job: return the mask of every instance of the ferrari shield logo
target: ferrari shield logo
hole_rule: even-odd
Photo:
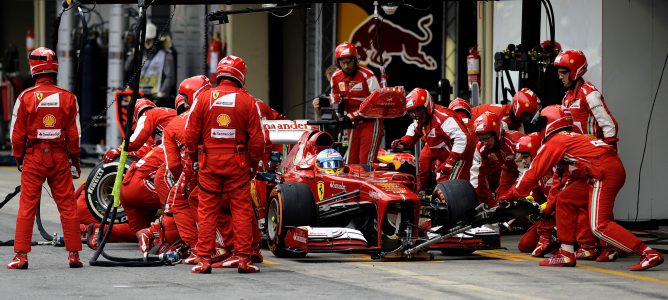
[[[324,190],[325,186],[323,181],[318,181],[317,185],[317,189],[319,201],[322,201],[324,197]]]
[[[43,93],[38,92],[38,93],[35,94],[38,101],[41,101],[43,98]]]
[[[215,99],[219,98],[219,91],[214,91],[212,94],[213,99],[215,100]]]
[[[339,87],[339,90],[343,92],[344,91],[346,91],[346,86],[344,82],[340,82],[338,83]]]

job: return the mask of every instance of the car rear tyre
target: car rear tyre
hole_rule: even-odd
[[[100,162],[93,168],[86,181],[84,193],[87,206],[91,214],[100,222],[104,216],[105,211],[108,206],[113,204],[113,200],[112,191],[119,164],[118,158],[109,163]],[[114,223],[127,223],[127,216],[122,207],[119,207]],[[129,168],[132,163],[139,159],[135,157],[128,156],[126,162],[125,171]]]
[[[276,193],[270,200],[266,218],[267,244],[274,255],[278,257],[289,258],[298,258],[305,257],[308,252],[302,251],[297,251],[286,248],[284,242],[287,231],[292,227],[303,226],[311,226],[315,225],[317,217],[317,211],[313,195],[308,185],[301,183],[284,183],[276,186]]]

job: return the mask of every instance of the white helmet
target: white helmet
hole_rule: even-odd
[[[146,24],[145,39],[155,39],[157,35],[157,28],[154,24],[149,22],[149,23]]]

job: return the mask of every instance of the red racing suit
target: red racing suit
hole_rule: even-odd
[[[180,180],[183,168],[183,157],[185,154],[185,124],[190,112],[186,112],[172,119],[165,128],[163,134],[163,142],[165,158],[165,165],[171,178]],[[185,198],[182,191],[177,190],[179,185],[175,184],[171,188],[165,206],[165,214],[172,214],[180,237],[189,245],[194,249],[197,239],[196,206],[192,206],[186,197]],[[197,193],[192,191],[191,196],[197,198]],[[192,186],[196,186],[196,181],[194,181]]]
[[[356,72],[351,76],[345,74],[341,69],[337,69],[333,74],[330,81],[331,87],[331,101],[334,106],[339,105],[344,100],[344,108],[348,115],[352,116],[354,128],[347,130],[348,143],[348,150],[345,156],[346,164],[371,164],[375,161],[379,147],[383,134],[383,124],[382,119],[374,119],[358,117],[357,113],[361,104],[371,93],[380,88],[377,78],[372,71],[365,67],[358,66]]]
[[[515,147],[519,139],[525,134],[515,131],[504,131],[496,149],[487,149],[482,143],[478,142],[476,146],[470,173],[470,181],[474,188],[476,188],[476,193],[480,202],[492,207],[499,206],[493,194],[501,195],[507,192],[515,182],[519,175],[518,167],[516,163]]]
[[[260,99],[256,99],[256,103],[261,120],[280,120],[285,119],[285,116],[281,114],[269,106]],[[284,153],[284,145],[278,144],[272,144],[270,139],[267,137],[267,147],[265,155],[269,155],[272,151],[276,151],[280,153]],[[268,137],[268,132],[266,131],[264,135]],[[262,160],[266,162],[265,158]]]
[[[577,212],[582,205],[588,205],[591,229],[597,237],[625,253],[640,252],[644,245],[639,239],[614,221],[613,212],[615,199],[625,180],[625,171],[623,165],[616,152],[611,146],[603,142],[584,135],[570,132],[560,132],[549,137],[545,143],[540,149],[530,168],[521,178],[505,198],[510,199],[528,195],[529,191],[535,186],[540,178],[548,172],[550,168],[560,163],[569,169],[572,177],[578,179],[587,179],[589,198],[579,197],[580,204],[562,201],[561,197],[557,197],[556,212],[558,237],[561,242],[567,244],[575,244],[576,238]]]
[[[77,211],[79,223],[85,225],[87,229],[89,224],[95,224],[94,227],[97,231],[100,226],[99,222],[91,213],[86,203],[84,189],[85,185],[83,184],[75,191],[75,196],[77,204]],[[123,223],[119,224],[114,224],[109,238],[107,242],[116,243],[136,243],[137,239],[134,231],[132,231],[127,223]],[[108,229],[108,223],[104,230]]]
[[[590,82],[586,82],[574,90],[568,90],[562,101],[563,106],[570,110],[573,118],[573,132],[592,135],[594,137],[602,140],[616,149],[618,129],[618,125],[616,121],[612,116],[604,101],[602,95]]]
[[[255,99],[258,110],[262,120],[278,120],[285,119],[285,116],[281,114],[259,99]]]
[[[154,137],[154,145],[160,145],[162,134],[165,127],[176,115],[175,109],[160,107],[149,109],[143,113],[141,117],[137,120],[137,124],[130,138],[130,142],[128,147],[128,151],[135,151],[142,147],[151,137]]]
[[[197,255],[208,260],[214,252],[216,224],[221,208],[230,205],[234,235],[234,246],[236,254],[243,257],[252,255],[251,243],[253,243],[252,222],[257,222],[253,211],[250,194],[251,166],[256,166],[263,157],[265,146],[265,137],[253,96],[229,82],[223,81],[220,85],[202,93],[192,107],[186,125],[186,156],[190,158],[194,157],[201,140],[202,150],[198,158],[199,164],[198,181],[199,191]],[[184,176],[193,176],[188,172],[184,171]]]
[[[556,233],[555,227],[556,223],[553,214],[554,208],[552,205],[550,208],[546,208],[544,212],[544,216],[536,221],[520,238],[518,245],[518,249],[520,252],[531,253],[537,246],[540,236],[544,236],[549,239]],[[547,202],[554,203],[557,196],[560,190],[561,183],[558,176],[555,177],[551,169],[547,175],[543,176],[538,182],[538,186],[533,189],[530,194],[536,202],[541,203],[541,204]]]
[[[80,251],[82,248],[72,176],[70,160],[79,162],[80,125],[77,100],[74,94],[53,84],[50,77],[38,77],[35,86],[26,90],[19,95],[15,103],[10,129],[12,148],[12,154],[20,165],[22,164],[20,204],[17,215],[14,248],[15,252],[30,252],[33,227],[37,206],[39,205],[42,192],[42,184],[47,180],[59,212],[67,251]]]
[[[429,148],[428,156],[424,152],[420,154],[430,158],[429,161],[420,158],[418,163],[420,171],[418,177],[417,190],[420,191],[425,188],[431,172],[435,170],[441,174],[437,174],[437,181],[458,179],[469,180],[472,161],[475,148],[471,135],[466,127],[453,111],[445,107],[438,105],[434,105],[434,109],[428,123],[419,125],[414,121],[408,128],[405,136],[400,139],[402,144],[409,148],[413,147],[421,137],[425,136],[426,140],[425,148]],[[433,164],[437,160],[441,163],[434,169]]]
[[[172,179],[178,179],[180,176],[183,168],[182,163],[182,159],[185,154],[185,127],[186,121],[190,112],[186,112],[172,119],[165,127],[163,133],[164,159],[166,166]]]
[[[157,172],[164,162],[163,146],[156,146],[138,161],[133,163],[128,170],[123,179],[120,198],[123,207],[128,217],[128,223],[134,232],[149,227],[150,223],[157,218],[156,212],[163,208],[165,200],[160,198],[156,190],[155,181]]]
[[[488,111],[492,112],[500,117],[502,121],[506,126],[509,130],[521,131],[522,124],[513,117],[511,117],[512,109],[512,104],[507,104],[503,105],[499,104],[483,104],[478,106],[472,107],[471,111],[472,115],[471,121],[469,123],[470,132],[474,132],[473,123],[479,116]]]

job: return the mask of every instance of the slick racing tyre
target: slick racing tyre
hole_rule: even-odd
[[[101,222],[106,209],[109,205],[113,205],[113,199],[112,192],[119,162],[119,157],[111,162],[106,164],[102,162],[98,163],[93,169],[86,180],[84,193],[87,206],[90,212],[98,222]],[[127,223],[127,216],[122,207],[119,207],[114,223]],[[133,162],[139,159],[135,157],[128,156],[126,162],[125,170],[127,170]]]
[[[289,258],[298,258],[305,257],[308,252],[287,249],[284,244],[284,240],[287,232],[291,227],[304,226],[311,226],[315,225],[317,218],[317,210],[312,192],[307,184],[300,183],[284,183],[276,186],[276,193],[270,199],[266,218],[267,244],[274,255],[278,257]]]
[[[476,195],[475,190],[468,180],[450,180],[439,183],[433,191],[432,202],[437,209],[432,216],[432,226],[441,225],[450,228],[465,217],[478,206],[478,201]]]

